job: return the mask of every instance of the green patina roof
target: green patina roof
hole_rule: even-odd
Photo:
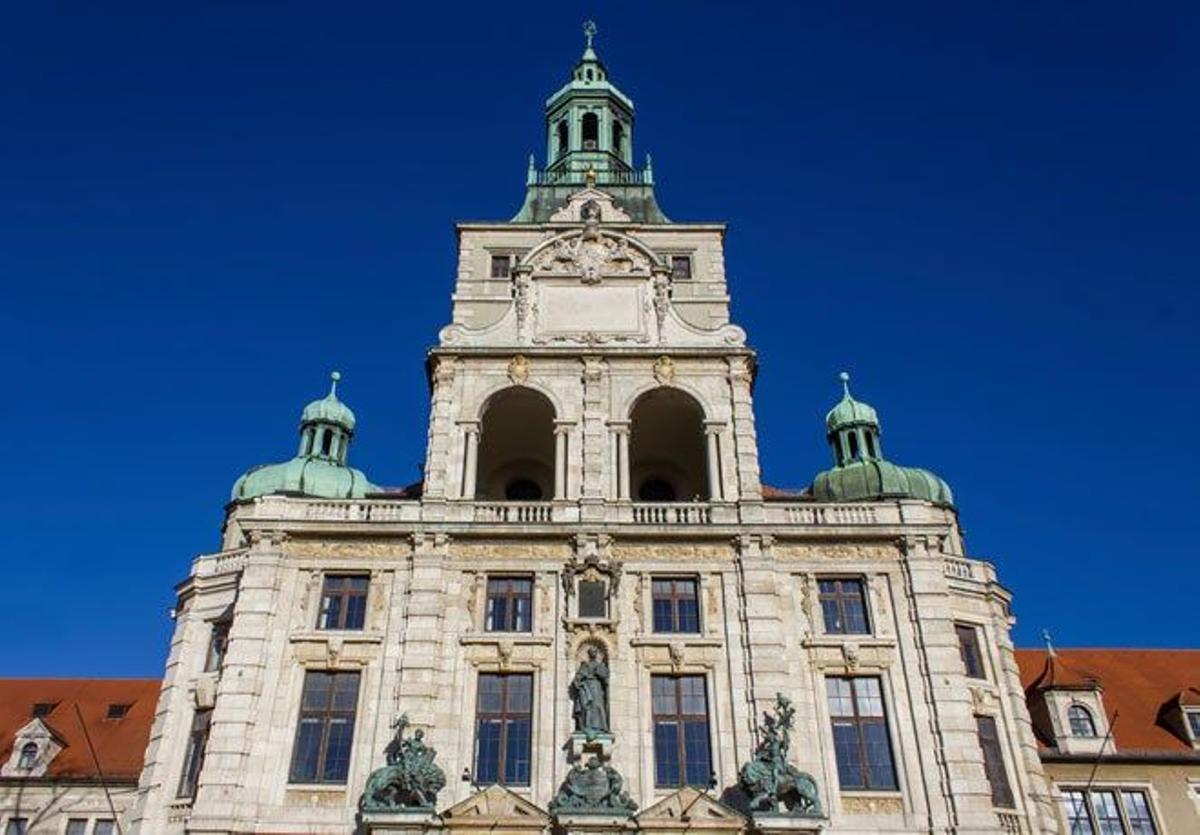
[[[234,486],[231,498],[235,500],[279,493],[328,498],[363,498],[367,493],[378,492],[379,488],[372,484],[360,470],[312,456],[298,456],[284,463],[262,465],[251,470],[239,478]]]
[[[356,421],[353,411],[336,397],[336,388],[341,373],[334,371],[331,376],[332,382],[330,392],[323,398],[310,402],[303,411],[301,417],[301,424],[317,422],[331,423],[342,427],[351,432],[355,430]]]
[[[939,504],[954,505],[953,494],[947,483],[931,472],[923,469],[902,467],[883,459],[857,461],[822,472],[813,480],[812,493],[815,498],[825,501],[850,501],[902,497],[922,499]]]
[[[255,467],[240,477],[233,487],[231,499],[236,501],[272,494],[285,494],[327,498],[360,498],[369,493],[380,491],[360,470],[348,466],[346,459],[349,444],[354,432],[356,422],[352,410],[336,398],[336,387],[341,375],[333,371],[330,391],[327,396],[309,403],[303,411],[301,418],[301,452],[289,461]],[[323,442],[327,434],[330,440],[327,448]]]
[[[882,453],[880,441],[881,427],[876,410],[868,404],[855,400],[849,390],[849,375],[844,372],[839,375],[843,386],[843,398],[826,416],[827,438],[834,450],[835,466],[817,475],[810,489],[814,498],[824,501],[852,501],[894,498],[913,498],[951,506],[954,502],[952,491],[946,482],[928,470],[899,466],[885,459]]]
[[[827,431],[832,432],[843,426],[869,424],[878,426],[878,417],[874,408],[853,398],[848,388],[849,376],[846,372],[842,372],[839,376],[843,384],[843,399],[828,412],[826,418]]]

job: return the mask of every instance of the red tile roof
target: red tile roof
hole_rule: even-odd
[[[161,684],[158,679],[0,679],[0,762],[8,762],[16,733],[33,719],[34,704],[53,704],[53,709],[40,719],[64,745],[63,750],[49,763],[46,778],[97,778],[97,772],[75,709],[78,705],[105,778],[111,780],[136,780],[140,773]],[[107,719],[110,705],[129,705],[128,712],[120,719]]]
[[[1160,721],[1160,711],[1184,691],[1200,688],[1200,650],[1110,649],[1058,649],[1056,653],[1055,676],[1065,674],[1069,683],[1096,679],[1102,689],[1102,697],[1118,751],[1193,751],[1191,744],[1173,732]],[[1039,683],[1047,667],[1046,651],[1038,649],[1017,649],[1015,655],[1026,692]],[[1118,713],[1119,717],[1113,725],[1113,716]]]

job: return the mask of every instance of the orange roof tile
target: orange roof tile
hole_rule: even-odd
[[[1056,676],[1066,669],[1069,681],[1075,682],[1095,678],[1103,689],[1103,700],[1118,751],[1192,751],[1191,745],[1159,722],[1161,709],[1184,691],[1200,686],[1200,650],[1112,649],[1056,649]],[[1023,685],[1027,691],[1039,685],[1047,667],[1045,651],[1040,649],[1016,649],[1016,657]],[[1119,717],[1113,725],[1113,716],[1118,713]]]
[[[140,773],[161,684],[158,679],[0,679],[0,762],[7,761],[11,753],[16,733],[33,719],[34,704],[53,704],[53,709],[40,719],[64,744],[64,748],[49,764],[46,776],[50,778],[76,778],[95,779],[98,775],[75,709],[77,704],[106,780],[136,780]],[[128,712],[120,719],[107,719],[109,705],[129,705]]]

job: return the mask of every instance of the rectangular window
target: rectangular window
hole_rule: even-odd
[[[657,633],[671,633],[696,634],[700,632],[698,593],[698,581],[693,578],[654,578],[652,582],[653,631]]]
[[[218,621],[213,623],[206,658],[204,670],[207,672],[219,670],[222,666],[227,648],[230,629],[230,621]]]
[[[1200,711],[1189,710],[1184,713],[1193,739],[1200,740]]]
[[[995,718],[991,716],[976,716],[977,733],[984,760],[985,772],[990,785],[993,805],[998,807],[1011,808],[1015,805],[1005,766]]]
[[[898,788],[893,762],[887,718],[882,696],[880,679],[873,677],[831,677],[826,679],[827,692],[840,785],[841,789],[894,790]]]
[[[208,740],[211,720],[211,710],[202,710],[195,713],[188,741],[188,745],[185,757],[184,766],[177,793],[178,798],[191,798],[195,796],[197,780],[203,765],[204,756]]]
[[[512,257],[508,254],[495,254],[491,256],[490,265],[490,277],[493,279],[508,279],[511,275],[511,269]]]
[[[369,577],[360,575],[326,575],[323,586],[318,628],[325,630],[361,630],[364,624]]]
[[[826,634],[868,634],[869,630],[863,581],[859,579],[825,579],[819,581],[819,596]]]
[[[360,676],[358,672],[306,671],[290,773],[290,781],[294,783],[346,783],[355,723]]]
[[[691,257],[687,255],[673,255],[671,258],[671,276],[672,280],[690,280],[692,277],[692,266]]]
[[[489,577],[487,583],[487,598],[485,620],[485,630],[491,632],[530,632],[532,628],[532,580],[528,578],[496,577]]]
[[[608,606],[607,583],[602,580],[580,580],[578,585],[579,599],[579,618],[606,618]]]
[[[85,818],[72,818],[68,820],[65,831],[65,835],[86,835],[88,820]]]
[[[8,819],[5,830],[5,835],[27,835],[28,831],[28,819],[23,817],[14,817]]]
[[[476,713],[476,749],[474,779],[478,785],[496,784],[512,786],[528,786],[530,782],[533,678],[531,674],[481,674],[478,680],[478,697]]]
[[[1143,790],[1105,788],[1086,791],[1082,789],[1062,789],[1063,813],[1070,835],[1158,835],[1147,796]]]
[[[93,835],[114,835],[116,831],[115,822],[111,819],[98,819],[95,823],[93,830]]]
[[[711,763],[706,684],[704,675],[653,675],[651,681],[654,731],[655,783],[657,787],[678,787],[686,785],[709,788],[713,777]]]
[[[966,674],[969,678],[985,679],[986,677],[978,635],[978,630],[974,626],[966,624],[955,624],[960,653]]]

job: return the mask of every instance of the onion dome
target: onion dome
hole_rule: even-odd
[[[843,386],[843,398],[826,416],[827,439],[834,454],[834,467],[817,475],[810,490],[815,499],[825,501],[876,500],[890,498],[916,498],[944,505],[953,506],[953,495],[948,485],[933,473],[923,469],[897,466],[883,457],[880,442],[881,428],[876,411],[869,405],[854,399],[848,390],[849,375],[843,372],[840,376]]]
[[[337,399],[335,390],[341,375],[335,371],[331,376],[332,382],[329,395],[307,405],[301,414],[300,443],[297,455],[287,462],[259,466],[242,475],[234,485],[231,499],[236,501],[272,494],[281,494],[327,498],[360,498],[379,489],[368,481],[363,472],[347,465],[348,447],[354,434],[355,418],[351,409]]]

